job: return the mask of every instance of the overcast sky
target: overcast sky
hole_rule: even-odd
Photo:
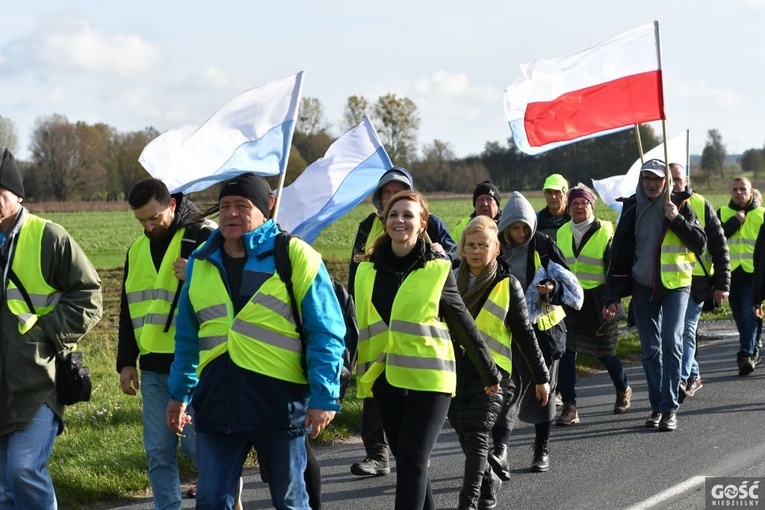
[[[303,96],[319,98],[336,137],[340,134],[342,113],[347,97],[358,94],[372,101],[389,92],[413,99],[421,115],[419,145],[438,139],[450,143],[457,156],[481,153],[487,140],[505,143],[509,133],[502,105],[503,88],[520,77],[519,64],[539,58],[559,57],[578,52],[655,19],[660,23],[668,136],[672,137],[687,128],[691,129],[691,153],[700,154],[710,128],[719,130],[730,154],[765,145],[765,0],[728,0],[724,2],[680,0],[643,0],[630,3],[612,0],[484,1],[389,0],[385,2],[280,0],[154,1],[26,0],[3,7],[0,37],[0,114],[13,120],[18,128],[22,159],[29,157],[28,146],[35,119],[58,112],[73,122],[105,123],[125,132],[152,126],[160,131],[201,122],[241,91],[305,70]],[[652,124],[661,136],[661,123]]]

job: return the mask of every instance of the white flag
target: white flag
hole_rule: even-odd
[[[329,147],[324,157],[311,164],[291,185],[284,188],[280,200],[282,204],[279,215],[279,223],[286,230],[300,237],[311,244],[323,229],[347,213],[373,191],[383,173],[393,166],[369,119],[365,116],[361,123],[344,134]]]
[[[301,95],[303,71],[291,77],[246,91],[226,104],[201,125],[188,125],[165,132],[147,145],[138,160],[152,176],[162,180],[172,192],[196,192],[245,172],[253,172],[266,177],[285,173]]]

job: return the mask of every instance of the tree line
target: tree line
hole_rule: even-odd
[[[573,184],[624,173],[640,155],[633,129],[573,144],[533,157],[522,153],[509,137],[505,142],[487,141],[481,153],[458,158],[449,143],[438,139],[418,145],[420,117],[416,104],[409,98],[386,94],[373,101],[359,95],[347,98],[339,128],[341,133],[357,125],[365,115],[370,117],[386,150],[394,164],[408,168],[414,177],[417,190],[428,192],[470,193],[475,184],[488,179],[502,190],[540,189],[546,176],[552,173],[561,173]],[[123,132],[104,123],[71,122],[64,115],[55,114],[36,119],[29,147],[30,161],[19,161],[28,201],[123,200],[134,184],[149,176],[137,160],[143,148],[160,133],[151,126],[139,131]],[[306,97],[301,100],[298,120],[293,138],[285,182],[288,186],[309,164],[321,157],[336,138],[330,123],[326,120],[322,103],[317,98]],[[715,129],[710,130],[695,174],[709,182],[710,178],[723,177],[727,152],[721,134]],[[740,167],[756,180],[765,172],[765,147],[746,150],[741,156]],[[18,137],[13,119],[0,116],[0,144],[18,154]],[[661,142],[650,125],[640,125],[638,130],[646,151]]]

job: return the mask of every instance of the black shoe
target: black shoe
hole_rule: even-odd
[[[657,411],[653,411],[650,417],[645,422],[645,426],[648,428],[658,428],[662,417],[662,413]]]
[[[673,431],[677,429],[677,424],[676,413],[672,412],[668,413],[661,413],[661,419],[658,425],[658,429],[661,431]]]
[[[531,472],[547,472],[549,469],[549,449],[546,441],[542,443],[535,443],[534,448],[534,455],[531,467]]]
[[[755,358],[751,355],[743,351],[738,353],[737,358],[737,362],[739,369],[739,376],[745,376],[751,374],[754,370],[756,365],[755,362]],[[757,363],[759,363],[759,355],[757,355]]]
[[[501,445],[499,446],[495,446],[492,451],[488,455],[488,462],[495,474],[503,481],[510,481],[510,474],[507,456],[508,449],[506,445]]]
[[[497,507],[498,495],[502,482],[492,469],[489,469],[484,472],[480,494],[477,505],[477,510],[492,510]]]
[[[351,466],[351,473],[358,476],[384,476],[390,474],[390,469],[388,461],[373,459],[367,456],[363,461],[355,463]]]

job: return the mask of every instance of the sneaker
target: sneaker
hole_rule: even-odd
[[[657,411],[653,411],[650,416],[645,422],[646,428],[658,428],[662,417],[662,413]]]
[[[565,403],[564,402],[561,416],[556,420],[556,424],[559,425],[566,426],[579,423],[580,419],[576,408],[573,404]]]
[[[700,376],[691,376],[688,380],[685,391],[686,396],[690,397],[694,396],[697,391],[703,387]]]
[[[737,359],[739,370],[739,376],[745,376],[750,374],[755,370],[755,365],[754,358],[747,353],[743,352],[738,355]],[[759,355],[757,359],[759,360]]]
[[[615,405],[614,403],[613,414],[620,414],[625,413],[631,406],[631,402],[632,390],[629,386],[623,391],[617,391]]]
[[[751,358],[752,362],[754,366],[755,367],[760,364],[761,360],[760,354],[758,349]]]
[[[184,497],[191,499],[195,499],[197,492],[197,482],[194,482],[186,492]]]
[[[495,474],[503,481],[510,481],[510,473],[508,461],[508,450],[507,445],[501,445],[493,448],[494,449],[488,453],[488,462]]]
[[[366,457],[363,461],[355,463],[351,466],[351,473],[358,476],[384,476],[390,474],[390,469],[388,461],[379,460]]]
[[[660,421],[658,427],[660,431],[673,431],[677,429],[677,424],[676,413],[672,412],[667,413],[662,413]]]
[[[547,441],[540,443],[535,442],[534,449],[534,454],[532,464],[530,468],[531,472],[547,472],[549,469],[549,450]]]
[[[563,403],[561,395],[559,391],[556,391],[555,394],[555,403],[558,407],[563,405],[565,403]]]
[[[683,403],[686,397],[688,396],[687,391],[687,384],[685,380],[680,379],[679,383],[678,396],[678,401],[679,403]]]

